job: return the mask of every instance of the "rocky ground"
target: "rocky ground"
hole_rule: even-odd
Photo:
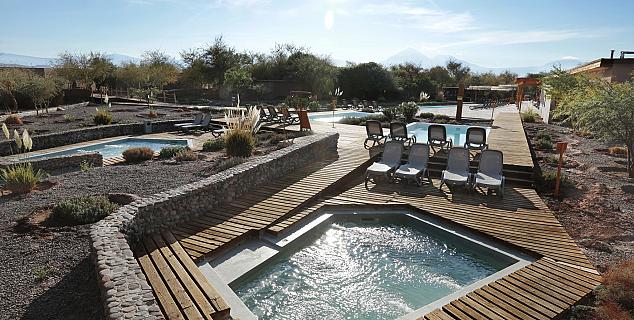
[[[573,184],[565,188],[562,200],[554,199],[551,188],[542,188],[541,195],[567,231],[579,244],[593,264],[602,272],[616,263],[626,260],[634,259],[634,179],[628,178],[626,167],[627,160],[625,155],[611,155],[607,149],[615,145],[600,140],[579,135],[564,127],[540,123],[538,124],[525,124],[526,131],[535,149],[537,131],[547,130],[552,137],[553,143],[557,141],[565,141],[569,143],[565,155],[565,175]],[[555,172],[557,153],[553,148],[549,150],[536,150],[537,158],[542,172]]]
[[[0,255],[0,319],[102,319],[101,299],[93,264],[90,257],[90,225],[69,226],[51,223],[47,218],[53,205],[63,199],[77,196],[121,193],[137,195],[143,197],[202,179],[219,171],[219,166],[226,157],[224,151],[214,152],[198,152],[200,160],[177,163],[172,160],[154,160],[139,164],[92,168],[86,172],[79,171],[52,176],[38,186],[38,190],[24,196],[15,196],[0,189],[0,242],[3,246]],[[270,152],[283,146],[276,143],[279,136],[269,133],[261,133],[256,153],[261,154]]]

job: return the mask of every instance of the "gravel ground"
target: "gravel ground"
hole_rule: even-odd
[[[538,124],[524,124],[529,137],[534,138],[538,130],[548,130],[553,137],[553,141],[565,141],[569,143],[565,156],[566,176],[573,182],[574,186],[565,190],[565,196],[561,201],[553,198],[550,190],[542,190],[541,195],[570,235],[576,240],[591,261],[600,271],[604,271],[611,265],[626,260],[634,259],[634,179],[628,178],[626,171],[626,157],[609,155],[606,148],[614,146],[598,139],[582,137],[573,133],[567,128],[554,125]],[[556,171],[556,165],[549,161],[558,156],[554,150],[547,151],[537,150],[537,155],[542,171]]]

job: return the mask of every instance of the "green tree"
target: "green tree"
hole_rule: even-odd
[[[446,65],[446,68],[453,81],[454,84],[466,83],[471,73],[470,67],[464,65],[460,62],[453,60],[449,60]]]
[[[403,98],[407,100],[418,100],[421,91],[434,95],[436,94],[436,86],[432,81],[427,71],[419,66],[409,63],[398,65],[389,68],[392,74],[396,85],[401,93]]]
[[[344,91],[344,96],[350,98],[354,97],[375,100],[381,98],[393,97],[397,94],[397,90],[394,81],[390,72],[377,63],[371,62],[354,65],[351,65],[340,70],[339,78],[338,79],[340,88]]]
[[[141,62],[141,67],[144,71],[146,76],[145,79],[147,84],[158,88],[161,90],[167,85],[177,82],[180,72],[178,65],[173,60],[173,59],[166,54],[157,50],[152,51],[147,51],[143,54]]]
[[[253,81],[251,74],[248,69],[239,67],[234,67],[227,70],[225,74],[224,84],[230,87],[234,91],[239,94],[243,93],[247,89],[252,85]]]
[[[137,64],[132,62],[128,62],[116,69],[115,76],[118,83],[122,84],[126,87],[135,87],[140,88],[145,81],[145,74],[143,69]]]

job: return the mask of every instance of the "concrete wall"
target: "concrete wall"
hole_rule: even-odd
[[[67,172],[80,170],[80,167],[83,162],[87,162],[96,167],[103,166],[103,158],[101,154],[97,153],[88,153],[86,154],[80,154],[51,158],[31,159],[27,159],[16,162],[0,159],[0,168],[4,168],[17,163],[31,163],[31,164],[35,170],[42,170],[48,173]]]

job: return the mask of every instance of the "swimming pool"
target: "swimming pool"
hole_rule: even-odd
[[[338,122],[344,118],[361,118],[370,116],[375,115],[379,115],[382,113],[373,113],[354,111],[346,111],[344,112],[335,112],[334,118],[332,113],[327,113],[329,114],[324,113],[309,115],[309,120],[311,121],[326,122],[330,123],[334,121],[334,122]]]
[[[65,156],[84,153],[95,152],[100,153],[104,159],[119,156],[128,148],[139,147],[148,147],[158,153],[163,147],[174,146],[189,146],[189,141],[185,139],[164,139],[142,138],[126,138],[116,140],[63,150],[61,151],[40,154],[28,157],[27,159],[49,158],[54,157]]]
[[[342,216],[319,226],[320,232],[298,245],[280,253],[232,282],[230,286],[254,315],[261,319],[314,319],[316,314],[321,319],[393,319],[405,316],[413,316],[424,307],[458,292],[517,263],[518,259],[428,223],[405,214],[376,217]]]
[[[447,137],[452,138],[454,146],[463,146],[466,141],[466,132],[468,128],[473,126],[461,125],[441,124],[446,127]],[[408,133],[413,133],[416,137],[417,142],[422,143],[427,143],[428,139],[428,128],[430,123],[417,122],[407,125]],[[491,127],[485,127],[486,131],[488,137]]]

